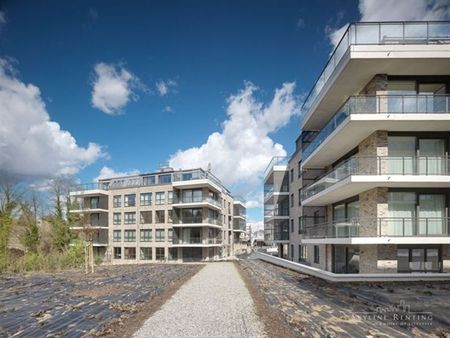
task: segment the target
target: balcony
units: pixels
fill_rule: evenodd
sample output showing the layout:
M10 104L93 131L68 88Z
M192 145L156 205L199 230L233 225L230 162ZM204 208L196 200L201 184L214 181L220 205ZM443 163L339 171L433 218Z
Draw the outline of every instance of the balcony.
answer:
M360 96L351 96L325 125L302 153L303 165L311 167L323 166L336 160L355 147L365 138L376 130L411 131L447 131L450 127L450 95L380 95L374 96L362 95Z
M108 195L109 185L108 183L97 182L97 183L78 184L70 187L70 195L73 196L86 196L86 197L90 196L103 195Z
M186 197L188 196L180 197L174 195L173 199L173 203L172 206L175 207L180 207L180 208L184 207L188 208L189 207L196 207L196 206L200 207L204 206L208 207L212 207L216 209L221 210L222 209L222 205L220 201L212 198L208 196L198 196Z
M396 53L390 53L390 64L385 66L384 73L392 73L401 63L397 64L395 59L406 59L402 52L408 52L408 49L402 50L400 47L404 45L415 45L421 48L425 45L431 45L438 46L445 45L450 43L450 22L358 22L349 25L308 95L302 108L302 111L305 116L303 123L304 128L312 112L313 107L318 105L318 102L325 89L331 82L332 78L336 79L338 72L344 68L344 64L351 56L348 51L352 51L351 45L355 51L358 45L366 47L360 51L361 64L358 66L364 66L364 62L369 58L368 55L372 54L374 58L386 58L386 52L393 51ZM389 47L378 50L370 47L379 45ZM373 76L380 71L375 70L370 72L369 76ZM421 54L414 50L415 58L420 58ZM430 67L428 70L430 76L435 70ZM393 67L393 71L385 67ZM368 69L367 64L365 62L365 68ZM441 70L441 75L446 72ZM364 81L367 83L367 77ZM406 60L406 64L410 61Z
M175 172L173 174L173 187L190 187L192 188L197 187L208 186L213 188L217 191L221 191L223 186L220 180L210 172L199 169L194 170Z
M196 226L208 226L215 225L213 226L219 228L222 226L222 222L220 218L204 218L201 216L193 216L191 217L182 217L177 220L173 222L173 227L187 227L195 225Z
M264 178L267 178L269 174L273 171L279 170L283 171L287 170L287 167L289 159L288 157L284 157L276 156L278 157L273 157L272 159L266 168L264 172Z
M279 195L284 195L288 196L289 194L289 185L287 184L280 185L276 184L265 184L264 187L264 201L268 201L270 199L274 196Z
M314 226L306 227L303 236L302 242L307 243L356 244L406 244L410 243L427 244L431 244L450 243L449 228L449 218L417 218L409 217L405 218L399 217L387 217L385 218L356 218L346 221L319 224Z
M423 187L450 187L450 163L448 157L353 157L345 161L328 173L320 178L315 182L302 190L302 204L305 206L314 206L325 205L354 196L362 192L379 186L384 187L396 187L401 188L414 187L418 188Z
M172 242L173 246L204 246L212 246L221 245L222 243L222 239L220 238L208 238L192 237L184 239L173 237Z

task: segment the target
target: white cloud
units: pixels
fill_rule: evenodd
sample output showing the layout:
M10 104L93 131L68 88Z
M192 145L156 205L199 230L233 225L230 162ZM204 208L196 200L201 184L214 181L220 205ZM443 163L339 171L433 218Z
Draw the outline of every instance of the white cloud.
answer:
M94 66L95 76L93 86L91 104L95 107L107 114L114 115L120 114L122 110L131 99L135 101L139 98L136 93L136 89L146 90L145 86L140 82L139 78L123 67L104 63L99 63Z
M76 173L82 168L94 162L100 157L104 155L100 146L94 143L89 143L87 148L79 146L73 136L67 131L61 129L58 123L51 121L44 102L41 97L40 89L32 84L27 84L18 79L16 72L9 61L0 58L0 169L15 174L39 177L52 177L60 175L71 175Z
M173 112L173 108L170 106L168 105L163 108L163 112L173 113L171 112Z
M94 178L94 182L98 181L100 179L107 179L111 178L127 176L132 175L136 175L140 173L139 170L133 169L135 170L126 171L122 172L118 171L116 171L113 169L106 166L104 166L100 171L98 176Z
M165 96L172 92L175 92L175 88L176 88L178 84L177 83L175 80L169 80L163 80L156 82L155 86L156 86L157 91L160 96Z
M373 0L359 0L360 21L412 21L421 20L425 21L440 20L446 20L450 19L450 2L447 0L385 0L381 1ZM328 35L333 46L336 46L345 31L348 24L336 29L328 29Z
M270 133L274 132L287 124L292 116L298 114L300 109L298 98L294 95L295 83L284 83L281 88L276 90L270 103L265 104L259 100L254 95L257 89L252 83L246 83L244 88L235 95L228 97L227 118L223 123L221 131L212 133L203 145L179 151L172 155L169 162L174 169L182 168L186 169L198 167L207 168L210 162L214 174L218 176L227 186L232 186L233 191L240 194L250 202L249 206L261 205L262 195L262 178L263 172L273 156L285 156L286 152L281 144L275 143L270 137Z

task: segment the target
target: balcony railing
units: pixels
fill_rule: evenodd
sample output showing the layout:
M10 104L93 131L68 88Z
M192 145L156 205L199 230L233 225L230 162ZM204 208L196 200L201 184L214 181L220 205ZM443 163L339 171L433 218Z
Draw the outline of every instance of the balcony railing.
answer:
M307 113L336 68L351 45L383 45L392 44L396 45L405 44L437 44L450 43L450 22L357 22L349 25L325 66L308 95L302 107L302 112Z
M191 217L182 217L174 222L174 224L200 224L204 223L207 224L222 225L222 221L218 218L217 219L213 218L204 218L201 216L195 216Z
M185 239L173 237L172 242L174 244L220 244L222 243L222 239L218 238L207 238L193 237Z
M215 176L211 173L203 170L201 169L197 169L195 170L186 171L180 172L175 172L173 175L173 180L174 182L179 181L187 181L203 179L208 179L210 180L219 186L223 186L220 180Z
M281 209L264 210L264 216L268 218L272 217L276 217L280 216L284 217L289 216L289 208L279 208Z
M109 184L108 183L96 182L94 183L88 183L75 185L70 187L70 190L73 191L79 191L98 190L106 190L106 192L109 188Z
M352 175L413 175L428 176L432 175L445 176L450 175L450 166L449 157L438 157L428 156L412 157L390 156L384 157L352 157L345 161L328 173L320 178L315 182L302 190L302 201L327 189L335 184Z
M289 185L287 184L281 184L283 185L275 184L265 184L264 187L264 199L267 199L271 197L274 193L275 191L276 193L283 192L289 192Z
M305 160L335 131L350 114L442 114L446 114L450 113L450 95L382 95L370 96L365 95L361 96L351 96L321 130L302 153L302 159Z
M274 166L287 166L288 164L289 159L288 157L284 157L276 156L275 158L274 156L266 168L264 172L264 177L266 177L270 171L271 171Z
M173 198L173 204L185 204L198 203L202 203L204 202L212 204L219 207L222 207L221 202L210 197L198 196L189 197L185 196L181 197L174 195Z
M419 217L408 217L404 218L400 217L389 217L385 218L355 218L350 220L321 224L305 228L304 239L339 238L368 237L449 237L449 218Z

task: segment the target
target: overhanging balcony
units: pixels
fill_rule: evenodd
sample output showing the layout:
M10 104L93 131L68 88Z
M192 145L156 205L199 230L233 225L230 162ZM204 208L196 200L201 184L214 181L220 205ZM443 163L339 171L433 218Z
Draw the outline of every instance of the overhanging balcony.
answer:
M172 240L172 246L175 247L202 247L217 246L221 246L222 244L222 239L220 238L204 238L198 237L182 238L178 238L174 237Z
M379 95L375 96L361 95L359 96L351 96L337 112L325 125L302 153L302 164L304 168L322 167L337 160L359 144L369 135L378 130L397 131L450 131L450 95Z
M264 172L264 180L267 180L271 173L275 171L286 171L289 159L290 158L286 157L276 156L277 157L273 157L271 161L266 168Z
M388 217L384 218L354 218L350 220L319 224L314 226L306 227L302 239L302 243L343 244L437 244L450 243L449 228L449 218L433 217Z
M204 218L201 216L183 216L185 217L181 217L173 222L172 226L175 227L181 228L182 227L204 227L221 228L222 226L222 222L220 218L212 218L208 217Z
M330 172L320 178L315 182L302 190L302 204L305 206L324 206L353 196L376 187L415 188L425 187L430 188L434 187L439 188L446 187L450 187L450 162L448 157L353 157L345 161Z
M223 209L220 201L207 196L179 197L175 195L173 201L172 207L177 208L182 208L205 207L209 207L219 210Z
M317 129L329 119L331 112L335 111L343 103L342 99L359 91L375 74L408 75L412 73L416 75L437 75L448 74L450 70L450 22L359 22L349 25L325 66L310 92L302 108L304 116L302 123L302 129Z
M284 196L282 195L288 196L289 194L289 185L287 184L277 185L279 184L265 184L264 187L264 201L267 202L273 198L271 197L278 196Z

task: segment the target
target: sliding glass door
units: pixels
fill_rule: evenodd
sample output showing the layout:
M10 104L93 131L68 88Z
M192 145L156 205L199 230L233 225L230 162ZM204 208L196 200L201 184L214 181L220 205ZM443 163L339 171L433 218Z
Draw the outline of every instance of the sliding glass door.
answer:
M447 163L445 159L445 140L437 138L437 139L428 138L426 139L418 139L418 173L421 175L438 175L442 174L446 172L445 167Z
M387 232L389 236L412 236L414 233L414 221L416 217L416 194L413 192L389 192L388 199L388 212L389 216L387 224L388 228Z
M440 194L419 194L418 199L418 236L429 236L445 234L447 229L446 211L445 204L445 196Z

